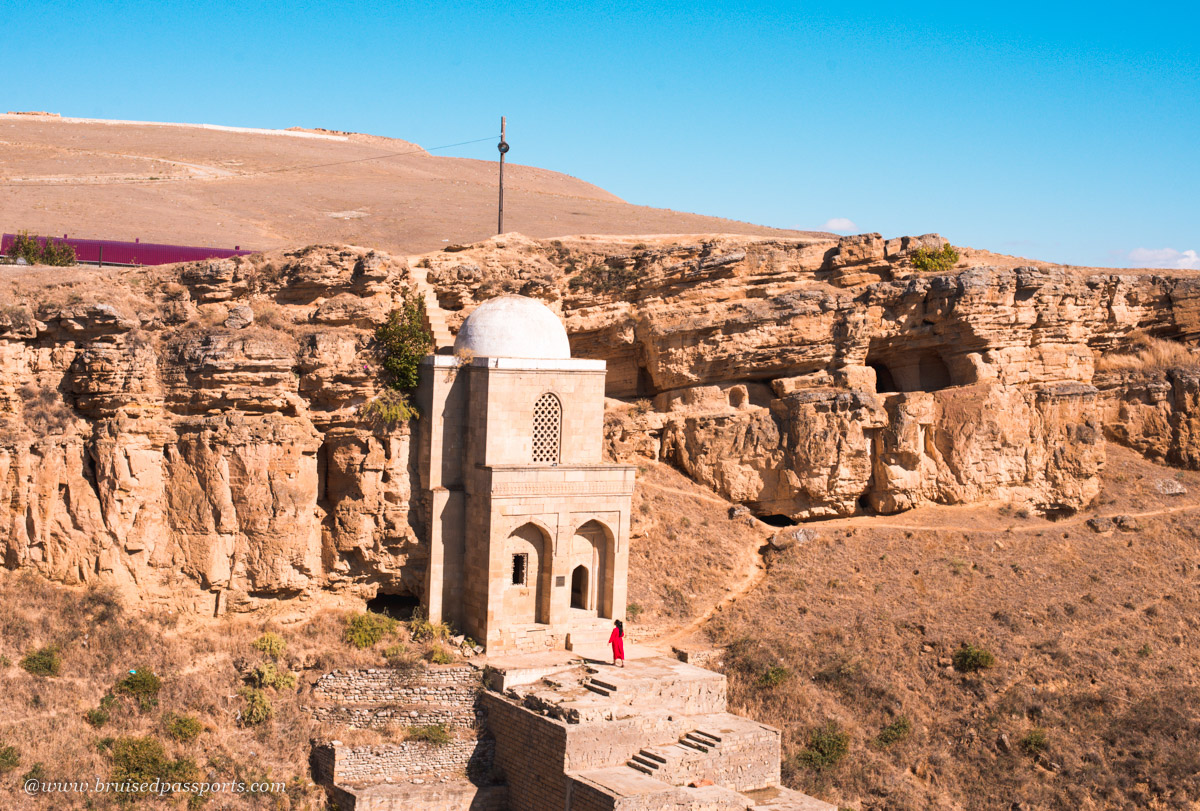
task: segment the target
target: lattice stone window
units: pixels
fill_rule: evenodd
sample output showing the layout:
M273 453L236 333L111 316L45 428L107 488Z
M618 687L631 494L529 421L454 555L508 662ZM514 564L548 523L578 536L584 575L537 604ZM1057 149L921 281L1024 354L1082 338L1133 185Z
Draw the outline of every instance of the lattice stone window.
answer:
M526 585L528 580L528 554L524 553L513 554L512 573L512 585Z
M558 398L553 393L545 393L539 397L535 404L532 431L532 458L535 463L549 463L556 464L559 460L560 431L562 406Z

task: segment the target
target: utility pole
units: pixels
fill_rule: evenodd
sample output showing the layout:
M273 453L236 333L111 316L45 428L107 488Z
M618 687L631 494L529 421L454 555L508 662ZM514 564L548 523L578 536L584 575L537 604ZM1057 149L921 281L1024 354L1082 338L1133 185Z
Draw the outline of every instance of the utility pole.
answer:
M500 140L498 146L498 150L500 154L499 161L499 194L498 217L498 229L497 233L500 234L504 232L504 185L503 174L505 158L505 154L509 151L509 146L505 139L506 119L502 115L501 122L501 127Z

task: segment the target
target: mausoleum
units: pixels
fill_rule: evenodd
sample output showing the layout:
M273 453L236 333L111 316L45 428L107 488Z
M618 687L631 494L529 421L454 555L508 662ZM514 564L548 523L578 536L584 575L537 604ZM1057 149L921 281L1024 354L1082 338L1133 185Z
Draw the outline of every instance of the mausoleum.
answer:
M634 467L604 462L602 449L606 363L599 360L573 359L562 321L542 302L510 294L484 302L462 323L451 355L432 355L425 360L417 399L420 430L419 481L428 525L430 556L424 599L429 619L447 621L487 647L489 653L533 651L605 642L614 619L625 617L629 529Z

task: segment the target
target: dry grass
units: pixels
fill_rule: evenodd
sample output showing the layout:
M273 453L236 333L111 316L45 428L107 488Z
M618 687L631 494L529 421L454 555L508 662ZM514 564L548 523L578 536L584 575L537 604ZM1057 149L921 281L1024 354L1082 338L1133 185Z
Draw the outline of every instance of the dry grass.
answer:
M1095 362L1096 371L1161 371L1173 368L1200 368L1200 351L1183 343L1142 335L1135 335L1128 351L1119 353L1113 352L1100 355Z
M39 437L55 436L61 434L72 422L73 414L57 390L47 387L39 387L32 384L26 384L19 389L18 393L22 401L22 415L26 425Z
M629 602L631 609L630 635L634 640L682 626L722 597L726 588L744 575L753 557L764 541L763 530L729 518L729 504L667 465L643 459L639 461L633 511L629 569Z
M1194 529L1200 510L1200 472L1180 473L1148 463L1128 451L1110 446L1110 477L1096 510L1101 513L1177 510L1138 518L1139 531L1096 534L1083 523L1091 514L1056 523L1040 519L1015 519L988 509L921 510L888 519L857 519L816 524L821 540L771 556L769 574L759 588L716 617L707 630L726 650L732 709L784 729L785 782L840 805L864 809L994 809L1019 800L1037 809L1196 808L1200 790L1200 674L1193 651L1200 638L1200 561ZM812 768L811 735L831 721L851 736L843 761L822 771ZM954 670L953 655L966 642L994 654L995 665L969 674ZM1180 479L1193 492L1190 502L1158 496L1154 483L1165 476Z
M75 808L60 796L28 798L19 793L21 776L40 762L47 779L81 779L108 775L113 764L99 746L105 738L151 735L162 743L169 758L192 758L204 780L268 779L289 784L285 794L211 798L205 809L324 809L326 797L309 781L308 762L311 737L346 737L346 729L317 725L302 708L318 676L338 668L385 666L383 648L408 638L403 629L368 651L353 650L345 641L344 612L318 611L305 621L286 624L236 616L186 625L170 614L133 614L108 592L56 586L29 573L0 573L0 666L6 688L0 699L0 747L17 746L21 762L0 781L0 807L40 809ZM252 644L268 629L287 642L277 667L297 674L299 684L292 690L266 690L274 715L259 727L238 725L245 701L238 693L249 670L270 660ZM129 670L149 668L163 680L157 703L142 710L138 702L117 692L117 700L104 702L110 718L98 728L89 724L84 714L97 708ZM35 676L18 667L26 652L51 645L61 648L61 674L56 677ZM173 740L165 725L179 713L197 717L204 729L193 743ZM404 729L354 734L354 740L373 742L403 739ZM94 796L92 808L120 808L115 797ZM147 803L137 807L182 807L181 799Z

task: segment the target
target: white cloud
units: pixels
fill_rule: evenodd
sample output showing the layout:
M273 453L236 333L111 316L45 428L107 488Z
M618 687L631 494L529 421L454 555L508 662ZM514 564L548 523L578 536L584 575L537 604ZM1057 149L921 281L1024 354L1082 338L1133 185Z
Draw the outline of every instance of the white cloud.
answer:
M842 217L836 217L828 219L821 227L821 230L836 232L856 232L859 228L852 220Z
M1149 249L1140 247L1128 252L1128 258L1135 267L1182 269L1200 269L1200 254L1195 250L1179 251L1171 248Z

